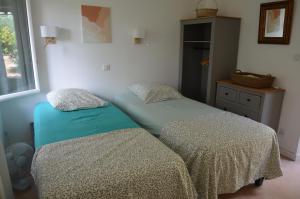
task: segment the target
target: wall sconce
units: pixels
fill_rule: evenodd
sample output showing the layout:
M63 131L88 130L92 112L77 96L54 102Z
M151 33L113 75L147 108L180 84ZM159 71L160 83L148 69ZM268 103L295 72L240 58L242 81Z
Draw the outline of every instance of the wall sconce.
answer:
M41 26L40 29L41 33L41 37L44 38L44 43L46 47L49 44L56 44L57 31L57 27L53 26Z
M133 40L134 44L141 44L143 39L147 38L146 37L146 31L144 29L138 28L136 29L134 29L132 33Z

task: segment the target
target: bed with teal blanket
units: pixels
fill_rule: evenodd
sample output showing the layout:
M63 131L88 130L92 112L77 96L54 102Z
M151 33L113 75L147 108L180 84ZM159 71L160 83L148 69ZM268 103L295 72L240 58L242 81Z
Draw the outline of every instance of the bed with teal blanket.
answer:
M125 114L112 104L108 104L107 106L99 108L84 110L75 111L69 112L62 112L53 108L49 103L44 102L37 105L35 109L34 116L34 137L36 150L40 148L44 145L61 141L93 135L117 130L133 128L139 128L139 126L134 122Z
M55 109L48 103L37 104L34 115L35 125L35 144L37 149L33 159L31 171L38 193L38 198L42 199L55 198L65 199L92 198L146 198L169 199L196 199L197 195L186 167L182 159L175 153L130 119L127 115L111 104L101 108L68 112L62 112Z

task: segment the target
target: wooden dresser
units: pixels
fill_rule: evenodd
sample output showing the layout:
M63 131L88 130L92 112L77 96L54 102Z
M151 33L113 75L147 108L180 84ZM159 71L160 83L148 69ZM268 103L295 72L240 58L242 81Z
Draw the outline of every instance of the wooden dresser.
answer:
M223 110L232 112L245 117L249 118L267 125L277 131L279 123L281 111L282 104L285 92L285 90L281 89L272 88L264 89L258 89L246 87L234 84L231 80L223 80L217 82L216 107Z

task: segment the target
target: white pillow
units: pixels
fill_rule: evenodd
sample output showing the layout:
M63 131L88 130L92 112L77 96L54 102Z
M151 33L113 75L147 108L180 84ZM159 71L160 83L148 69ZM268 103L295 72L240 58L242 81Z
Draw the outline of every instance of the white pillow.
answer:
M153 103L163 101L182 98L182 95L175 89L169 86L165 85L151 83L149 84L142 83L140 84L136 84L129 87L130 90L147 104L149 103Z
M62 90L53 91L47 94L47 98L50 104L55 108L61 111L71 111L83 109L88 109L100 107L107 105L105 101L93 95L87 91L86 90L78 89L60 89Z

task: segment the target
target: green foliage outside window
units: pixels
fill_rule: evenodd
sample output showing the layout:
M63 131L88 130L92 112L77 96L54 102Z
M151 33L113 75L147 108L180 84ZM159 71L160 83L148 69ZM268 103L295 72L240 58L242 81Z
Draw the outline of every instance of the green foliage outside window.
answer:
M14 32L13 16L11 15L0 15L0 41L2 49L4 55L9 56L14 59L16 59L17 55L17 48L15 30Z

